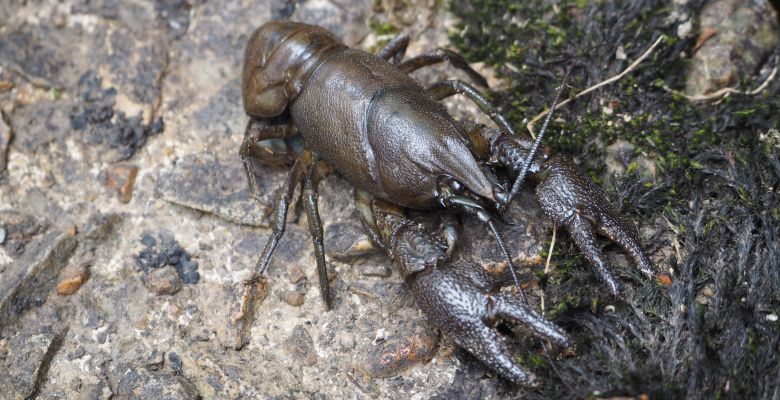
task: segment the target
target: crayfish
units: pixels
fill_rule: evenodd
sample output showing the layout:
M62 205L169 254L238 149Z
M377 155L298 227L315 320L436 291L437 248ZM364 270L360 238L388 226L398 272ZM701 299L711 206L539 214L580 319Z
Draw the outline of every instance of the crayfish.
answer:
M527 302L496 224L502 221L501 212L514 198L526 175L536 183L536 199L555 224L564 227L614 296L619 294L620 286L609 270L595 239L598 232L622 247L645 275L652 276L652 269L633 228L623 222L610 205L604 192L580 171L572 161L537 150L540 144L516 134L505 119L476 88L462 80L445 80L426 89L408 75L414 70L445 61L467 73L478 85L486 87L486 81L458 53L442 48L403 60L409 36L395 37L377 55L346 47L333 34L322 28L295 22L277 21L264 24L251 35L246 50L242 78L243 105L250 118L240 152L252 194L258 194L252 161L292 165L279 193L272 216L272 231L249 282L260 279L285 228L286 216L296 188L301 182L303 203L314 245L321 295L327 308L332 307L323 242L323 228L317 206L319 182L334 170L356 187L357 208L371 240L394 260L399 272L411 290L418 306L437 327L477 358L509 380L534 385L536 377L515 362L494 326L497 319L526 324L537 335L565 347L571 342L565 331L536 312ZM489 228L502 250L518 290L518 296L498 290L503 283L492 278L478 265L450 256L457 240L456 230L448 229L439 235L427 232L406 216L404 208L423 209L442 208L476 216ZM497 128L455 120L439 101L457 93L468 97L497 124ZM303 138L304 148L279 153L262 146L261 140L291 138L296 134ZM497 177L498 170L515 181L503 184Z

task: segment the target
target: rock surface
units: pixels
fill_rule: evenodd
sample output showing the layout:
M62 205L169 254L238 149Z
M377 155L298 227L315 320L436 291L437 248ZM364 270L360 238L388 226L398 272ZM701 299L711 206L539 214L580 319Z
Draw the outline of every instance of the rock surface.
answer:
M738 84L740 79L752 77L756 71L766 65L767 57L775 51L780 41L777 34L780 24L777 12L768 0L759 0L747 2L738 0L712 0L705 5L700 16L700 32L696 51L692 57L691 66L687 72L686 91L688 95L701 95L710 93L722 88ZM762 81L767 79L771 69L770 66L760 77ZM748 89L754 89L761 82Z
M370 49L386 38L368 29L375 2L367 0L285 0L200 2L47 0L16 3L1 9L0 52L0 124L0 363L8 373L0 377L0 398L183 398L352 397L423 398L451 393L453 379L465 374L446 337L437 348L432 331L389 261L371 246L356 216L351 185L337 176L327 178L320 187L320 212L324 221L335 308L325 313L319 293L314 256L305 216L295 209L267 271L267 281L252 287L243 286L271 230L266 228L275 190L287 171L258 166L259 202L250 198L238 152L246 122L240 96L240 72L245 42L255 27L272 18L288 18L324 25L351 44ZM397 375L396 379L364 379L354 361L374 350L377 333L401 325L428 338L406 362L376 376ZM504 231L518 261L536 262L550 227L526 192L524 206L513 208L512 220L521 223ZM437 2L403 18L413 38L408 55L445 45L451 18ZM464 252L500 269L501 256L481 225L466 218ZM444 65L414 74L426 83L460 75ZM455 98L448 103L455 115L472 117L480 114L470 102Z

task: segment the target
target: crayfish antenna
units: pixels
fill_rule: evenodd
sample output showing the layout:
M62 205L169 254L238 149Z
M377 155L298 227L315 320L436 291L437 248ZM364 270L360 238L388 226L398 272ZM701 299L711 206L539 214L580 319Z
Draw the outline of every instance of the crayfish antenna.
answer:
M476 216L481 221L485 223L495 238L505 258L515 285L518 290L521 301L527 305L527 299L523 290L519 282L511 256L501 235L495 223L495 217L490 214L482 205L475 201L466 197L454 195L450 194L451 195L441 198L442 206L455 206L466 212Z
M577 59L568 69L554 97L550 111L547 114L539 134L534 142L532 147L524 162L521 170L520 171L513 184L506 203L507 204L513 200L517 195L540 145L546 131L558 104L559 98L574 67L582 57L581 54Z
M489 228L495 237L497 242L507 261L509 271L510 271L514 284L518 291L520 299L524 305L528 303L525 293L520 284L510 255L501 235L492 219L486 221Z

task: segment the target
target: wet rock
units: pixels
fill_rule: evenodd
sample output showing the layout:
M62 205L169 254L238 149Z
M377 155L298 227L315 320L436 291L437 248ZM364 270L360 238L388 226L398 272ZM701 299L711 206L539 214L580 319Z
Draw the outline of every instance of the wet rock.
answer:
M160 295L172 295L178 292L181 288L182 284L178 274L175 268L171 266L163 266L165 267L152 269L148 271L142 276L142 280L146 288L153 293Z
M304 327L299 325L294 328L291 336L286 339L284 343L284 349L286 354L291 358L294 363L309 366L316 364L318 357L314 347L314 343L311 337Z
M305 294L297 290L287 290L281 293L281 299L292 306L296 307L301 306L304 302L305 298Z
M357 259L371 254L375 254L381 252L371 242L359 223L351 222L345 222L343 223L336 223L329 225L325 231L325 235L324 239L326 254L336 260L349 263L353 262Z
M45 380L53 359L61 347L67 333L67 327L56 320L56 316L45 312L43 316L36 316L28 321L13 335L8 339L4 346L0 345L0 366L4 372L0 376L0 393L3 399L24 399L35 398L41 385Z
M132 197L133 187L138 171L138 167L130 165L118 165L112 167L105 172L105 185L115 190L119 196L120 201L125 204L129 203Z
M767 1L714 0L706 3L702 11L700 19L701 38L698 49L692 57L691 65L687 72L686 91L688 95L700 95L710 93L725 87L736 85L743 76L749 77L757 71L780 42L780 27L777 13ZM758 81L766 79L764 74Z
M258 166L255 171L258 177L262 177L257 180L261 196L259 201L252 198L249 192L245 173L238 157L232 157L230 163L221 163L211 153L199 153L179 159L173 167L160 170L155 190L166 201L216 215L234 223L256 226L268 226L268 214L272 208L271 204L274 192L283 179L284 172L273 169L268 169Z
M131 367L119 368L116 372L121 379L117 387L116 394L118 398L123 399L148 398L177 400L176 399L187 400L201 398L195 386L186 380L183 376L165 371L153 371L147 368L130 366Z
M70 295L76 292L80 288L83 283L85 283L89 276L89 267L85 264L76 265L72 264L63 269L60 275L60 280L57 286L57 293L61 295Z
M55 232L51 232L33 242L24 255L16 260L2 272L2 279L0 279L0 327L6 327L16 320L19 315L29 308L42 304L51 288L55 286L57 277L60 271L66 264L77 244L76 240L72 235Z
M201 275L197 272L198 266L197 262L192 261L190 255L180 246L171 233L165 230L161 230L156 239L152 234L147 232L142 235L140 241L145 247L136 258L136 265L146 274L152 270L167 266L173 266L183 284L194 284L198 282Z
M439 332L421 320L417 324L402 330L383 341L373 348L363 363L363 369L371 376L377 378L385 378L394 376L417 364L426 362L433 358L439 338Z
M10 128L5 121L2 115L0 113L0 174L6 171L7 163L7 156L8 151L12 137L12 132Z
M504 215L505 219L515 225L498 224L498 228L506 242L509 251L515 266L521 269L530 267L542 263L541 253L548 237L548 233L552 228L552 224L538 205L531 190L522 190L508 208ZM491 274L499 274L505 272L507 267L505 258L492 234L488 231L485 225L475 218L465 218L461 232L461 243L463 253L470 254L473 261L481 265Z

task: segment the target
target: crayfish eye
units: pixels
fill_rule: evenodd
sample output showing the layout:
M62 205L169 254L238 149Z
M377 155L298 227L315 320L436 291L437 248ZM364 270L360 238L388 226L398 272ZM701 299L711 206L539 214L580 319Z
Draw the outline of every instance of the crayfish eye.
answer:
M454 179L451 179L449 183L450 188L451 188L454 193L458 194L462 193L464 189L464 185L458 181Z

